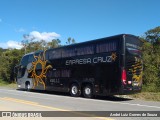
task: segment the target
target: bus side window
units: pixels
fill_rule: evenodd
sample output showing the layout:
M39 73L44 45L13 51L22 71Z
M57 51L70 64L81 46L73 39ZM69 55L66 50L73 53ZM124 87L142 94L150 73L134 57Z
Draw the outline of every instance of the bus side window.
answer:
M96 47L96 53L100 53L107 52L116 51L117 47L117 43L115 42L107 42L109 43L105 43L97 44Z
M94 47L95 46L92 45L88 46L80 47L76 49L77 55L83 55L94 54Z
M68 57L73 57L77 54L75 54L75 49L73 48L70 48L62 50L62 56L63 58Z
M48 60L49 58L49 52L47 50L45 53L45 60Z
M60 59L61 57L61 49L57 50L53 50L49 52L49 59Z

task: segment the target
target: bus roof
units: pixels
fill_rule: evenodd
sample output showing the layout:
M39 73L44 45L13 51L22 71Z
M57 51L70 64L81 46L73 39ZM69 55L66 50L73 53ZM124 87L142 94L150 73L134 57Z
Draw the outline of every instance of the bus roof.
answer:
M105 40L103 39L107 40L106 39L110 40L108 39L119 37L119 38L125 36L129 36L139 38L137 36L130 34L120 34L112 36L102 38L94 39L95 40L90 40L83 42L73 44L64 46L61 46L57 48L51 48L46 51L56 49L62 49L67 47L78 46L84 44L88 44L94 42L96 42L100 40Z

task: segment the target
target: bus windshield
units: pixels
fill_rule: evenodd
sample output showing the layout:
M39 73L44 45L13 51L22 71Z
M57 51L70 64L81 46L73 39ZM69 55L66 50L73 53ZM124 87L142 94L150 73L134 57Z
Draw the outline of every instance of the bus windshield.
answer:
M131 55L136 55L137 57L137 55L141 57L141 53L142 47L141 48L142 44L142 43L138 38L134 37L128 36L126 38L126 52L130 54Z
M136 55L140 55L141 57L141 50L129 47L126 47L126 49L129 54Z

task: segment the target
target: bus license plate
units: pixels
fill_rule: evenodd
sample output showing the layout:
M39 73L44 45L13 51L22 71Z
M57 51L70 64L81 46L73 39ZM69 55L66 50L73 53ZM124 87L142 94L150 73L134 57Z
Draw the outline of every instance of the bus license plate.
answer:
M133 85L134 86L138 86L138 82L134 82Z

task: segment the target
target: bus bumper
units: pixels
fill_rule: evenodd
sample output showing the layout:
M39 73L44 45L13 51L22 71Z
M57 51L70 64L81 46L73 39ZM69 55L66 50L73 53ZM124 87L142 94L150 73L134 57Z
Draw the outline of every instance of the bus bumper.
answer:
M139 93L141 92L142 88L140 87L134 87L130 88L126 88L122 90L121 89L120 95L134 94Z

